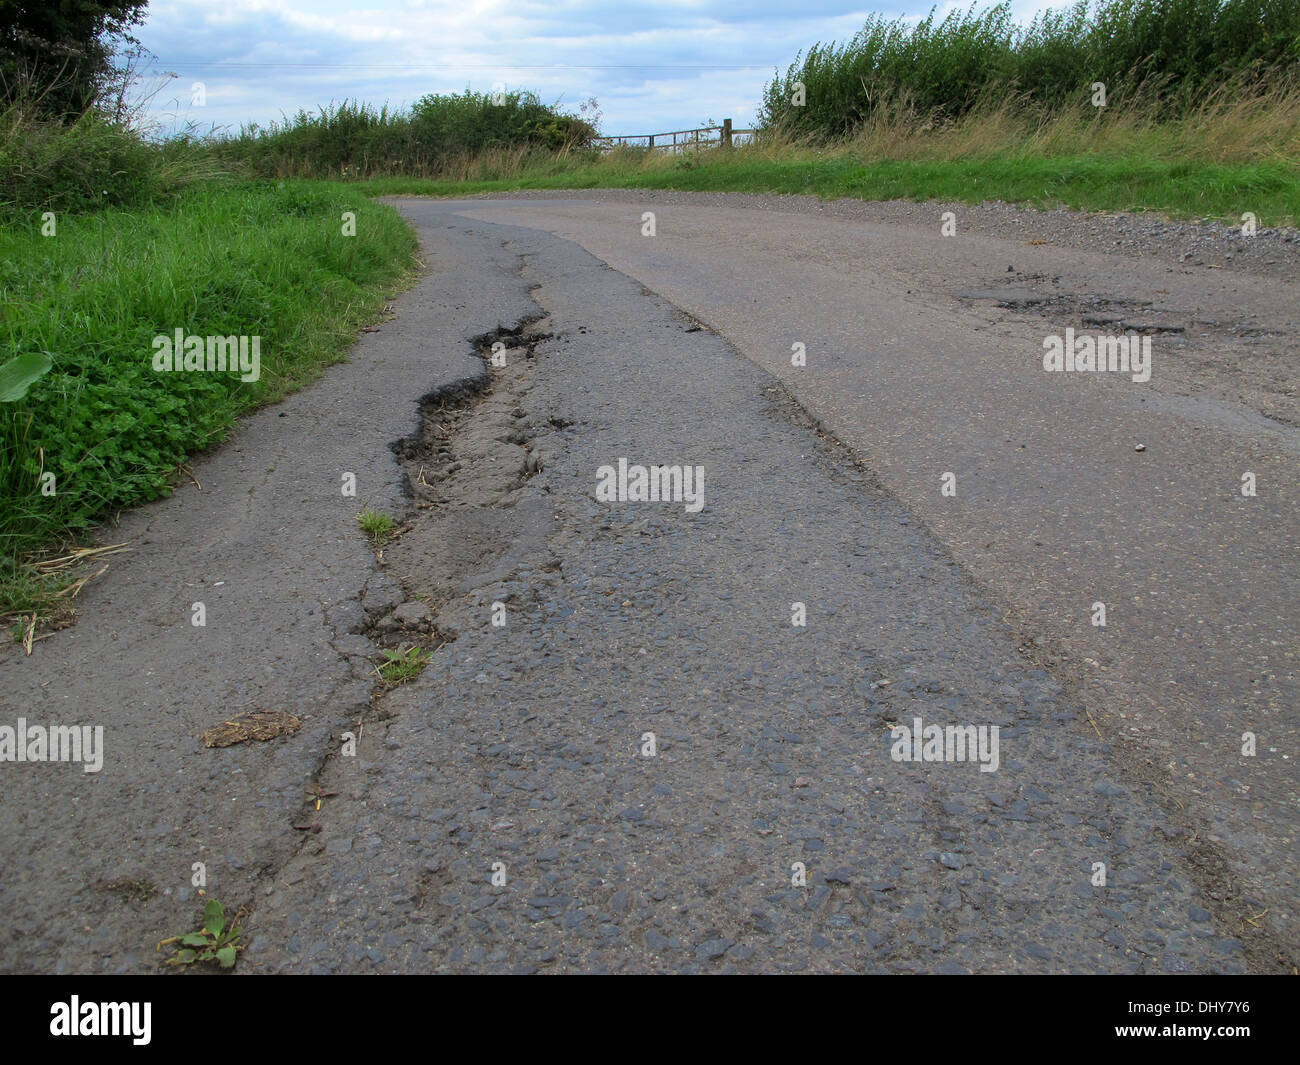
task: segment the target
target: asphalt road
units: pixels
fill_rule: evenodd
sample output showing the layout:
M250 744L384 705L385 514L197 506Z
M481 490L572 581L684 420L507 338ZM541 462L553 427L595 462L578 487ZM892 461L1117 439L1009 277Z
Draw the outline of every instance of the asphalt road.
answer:
M420 234L430 272L325 380L247 421L233 441L195 464L196 485L127 517L106 538L134 546L82 594L80 624L35 647L0 651L0 725L15 718L105 725L104 769L8 762L0 806L0 966L6 971L152 971L156 941L196 921L193 863L204 862L208 894L247 911L242 971L708 971L1289 972L1297 957L1294 741L1296 690L1295 282L982 236L775 206L600 195L605 202L402 202ZM1042 371L1043 336L1111 310L1182 330L1154 332L1152 381ZM923 723L998 728L998 762L900 761L890 728ZM702 499L602 502L602 466L702 467ZM205 749L201 730L247 709L292 711L303 728L271 742ZM437 648L414 683L376 691L370 659L403 635ZM409 523L377 564L354 519L363 504L405 514ZM489 373L480 357L497 338L506 362ZM357 473L357 497L340 494L343 473ZM1107 604L1106 628L1090 624L1094 601ZM1256 474L1257 495L1239 493L1244 470ZM1275 357L1293 379L1258 369Z

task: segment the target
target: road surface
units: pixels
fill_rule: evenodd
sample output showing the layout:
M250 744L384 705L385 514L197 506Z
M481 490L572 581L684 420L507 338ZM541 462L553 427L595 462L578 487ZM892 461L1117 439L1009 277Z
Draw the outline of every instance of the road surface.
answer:
M1290 972L1299 954L1296 910L1296 346L1300 301L1290 260L1259 267L1012 239L958 208L953 237L926 204L903 219L795 200L596 193L568 198L399 203L420 234L429 272L322 382L249 419L230 442L194 464L196 481L105 533L133 547L82 593L80 623L34 647L2 652L1 719L105 726L104 768L9 762L0 807L0 965L7 971L152 971L156 941L195 923L199 888L246 913L241 971ZM1046 336L1123 331L1125 321L1152 338L1151 378L1043 370ZM292 712L302 728L273 741L207 749L202 730L249 709ZM379 650L413 643L431 650L429 665L411 684L375 686ZM619 468L680 466L676 498L642 501ZM402 533L376 557L355 526L362 505L403 515ZM983 740L964 756L898 740L919 721Z

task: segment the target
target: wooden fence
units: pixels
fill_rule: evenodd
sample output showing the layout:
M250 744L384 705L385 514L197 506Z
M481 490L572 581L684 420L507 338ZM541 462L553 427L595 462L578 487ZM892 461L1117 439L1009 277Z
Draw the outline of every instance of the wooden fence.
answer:
M753 137L756 131L752 129L733 129L731 120L726 118L720 126L711 126L694 129L651 134L596 138L593 143L598 148L605 151L622 146L645 147L654 150L676 151L711 146L731 147L739 141L747 140Z

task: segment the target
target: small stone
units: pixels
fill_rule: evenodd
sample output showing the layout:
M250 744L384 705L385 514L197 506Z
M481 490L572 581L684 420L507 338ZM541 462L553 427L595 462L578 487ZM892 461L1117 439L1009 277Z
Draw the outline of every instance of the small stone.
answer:
M724 955L731 945L733 941L723 938L717 938L705 942L699 945L696 950L696 957L703 959L714 960Z

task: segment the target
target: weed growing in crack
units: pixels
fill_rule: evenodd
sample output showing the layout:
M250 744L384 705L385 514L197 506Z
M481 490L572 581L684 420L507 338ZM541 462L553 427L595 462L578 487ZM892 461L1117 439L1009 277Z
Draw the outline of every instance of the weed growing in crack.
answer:
M432 653L416 646L405 650L388 650L384 652L386 661L376 668L376 672L386 684L397 685L414 680L428 663Z
M361 529L375 548L381 548L392 538L397 522L391 515L367 507L357 515L357 520Z
M115 894L126 901L138 903L146 902L158 894L158 887L146 878L142 877L121 877L110 881L98 883L97 887L101 890Z
M163 940L157 946L158 951L165 945L180 943L179 947L174 947L172 956L165 960L167 964L190 965L200 962L215 963L224 969L232 969L236 962L238 953L245 948L237 942L242 931L233 916L227 921L223 905L218 901L210 898L204 906L203 926L199 931Z

